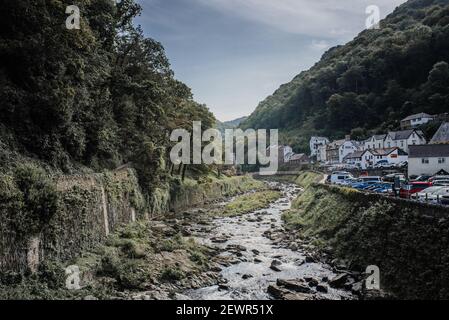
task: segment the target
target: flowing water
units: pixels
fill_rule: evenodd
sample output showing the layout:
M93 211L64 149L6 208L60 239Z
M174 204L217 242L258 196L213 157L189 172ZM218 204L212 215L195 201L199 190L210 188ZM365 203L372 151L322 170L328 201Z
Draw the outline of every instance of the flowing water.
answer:
M246 250L240 252L236 261L231 265L222 269L221 274L226 284L226 288L214 286L188 291L184 293L188 298L200 300L219 300L223 299L248 300L261 300L270 299L267 289L270 284L275 284L277 279L301 279L305 277L311 277L320 281L325 277L329 279L335 276L330 266L320 263L304 263L306 254L300 250L296 251L281 247L275 240L271 240L263 235L268 230L282 229L282 222L281 218L282 212L291 208L292 200L299 194L300 189L293 185L275 183L282 191L282 197L267 209L259 210L243 216L227 218L221 218L213 220L213 228L209 231L204 231L204 228L197 228L195 236L198 241L213 246L218 246L224 249L230 246L243 246ZM331 299L351 299L350 292L330 288L327 294L319 293L320 298ZM276 272L269 267L275 258L283 264L279 266L280 272ZM223 237L227 239L226 243L218 244L212 242L215 237ZM235 251L225 250L221 255L235 257Z

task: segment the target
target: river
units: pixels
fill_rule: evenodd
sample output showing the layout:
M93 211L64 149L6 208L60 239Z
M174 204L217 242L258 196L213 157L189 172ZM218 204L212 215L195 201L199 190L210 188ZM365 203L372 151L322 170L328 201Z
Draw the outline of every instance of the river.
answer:
M315 279L320 283L336 276L329 265L315 262L305 263L306 253L300 248L294 251L272 238L267 237L267 232L288 232L283 227L281 216L283 211L290 209L292 201L301 191L297 186L283 183L269 183L282 190L282 197L265 209L256 211L242 216L227 218L220 218L214 219L210 229L206 231L200 226L192 229L194 237L201 243L211 246L218 246L223 250L221 254L224 258L231 258L235 260L229 265L225 265L221 271L222 284L193 290L186 291L183 295L196 300L220 300L224 299L239 300L267 300L272 298L266 289L271 285L275 285L278 279ZM349 291L333 289L323 283L326 288L327 292L318 292L314 289L310 294L311 299L327 299L336 300L353 298ZM227 240L223 243L216 243L216 238L223 238ZM276 262L276 271L271 268L274 259Z

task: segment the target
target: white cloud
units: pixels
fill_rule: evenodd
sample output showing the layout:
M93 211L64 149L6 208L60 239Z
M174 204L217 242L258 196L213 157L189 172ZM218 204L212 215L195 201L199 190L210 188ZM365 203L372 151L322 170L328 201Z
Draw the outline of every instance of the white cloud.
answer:
M329 38L338 39L352 36L364 27L367 16L365 10L370 5L375 5L379 6L382 18L391 12L395 7L407 1L405 0L194 0L204 5L208 6L227 13L268 25L286 32L324 38Z

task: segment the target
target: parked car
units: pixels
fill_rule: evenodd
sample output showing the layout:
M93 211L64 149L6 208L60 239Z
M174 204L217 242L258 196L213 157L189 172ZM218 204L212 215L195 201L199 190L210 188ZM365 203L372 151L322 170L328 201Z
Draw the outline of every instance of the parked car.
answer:
M378 183L382 182L382 178L379 176L362 176L364 177L359 177L359 180L362 182L378 182Z
M395 166L395 165L390 163L386 160L382 160L380 161L374 165L375 170L376 169L385 168L391 168Z
M401 169L409 167L408 166L408 161L404 161L396 165L397 168L401 168Z
M424 182L428 181L431 177L431 176L426 175L422 175L417 177L411 180L414 182Z
M449 180L434 180L432 183L433 186L449 186Z
M399 194L401 198L410 199L413 194L420 192L432 186L432 183L428 182L410 182L412 183L403 186L400 190Z
M445 187L437 186L433 186L431 187L430 187L412 195L411 198L420 201L426 201L430 195L431 195Z
M354 178L350 173L346 172L335 172L331 175L330 179L330 183L335 184L339 184L349 179L354 179Z
M433 175L430 179L429 177L429 181L432 182L438 180L449 180L449 176L445 175L438 175L434 176Z
M395 181L398 176L401 182L401 183L406 181L406 179L405 175L398 173L392 173L394 174L389 174L383 177L383 180L386 182L395 182Z
M440 203L442 199L443 196L449 196L449 187L442 187L440 190L434 193L428 197L428 201L434 202L435 203Z

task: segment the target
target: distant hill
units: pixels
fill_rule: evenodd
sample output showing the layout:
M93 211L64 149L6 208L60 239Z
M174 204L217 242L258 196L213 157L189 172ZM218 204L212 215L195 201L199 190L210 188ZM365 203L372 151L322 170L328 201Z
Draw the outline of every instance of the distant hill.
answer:
M249 117L242 117L237 119L225 122L221 122L217 120L217 127L222 133L223 134L226 129L233 129L239 127L241 123L245 121Z
M320 61L309 70L301 73L289 83L283 85L272 95L262 101L250 117L241 124L241 128L280 128L282 142L291 144L297 151L308 151L308 141L312 135L324 135L333 138L340 138L351 131L354 138L361 138L373 133L399 128L399 121L410 114L422 112L433 114L447 112L449 106L449 0L409 0L381 22L381 28L377 30L365 30L347 45L334 47L324 54Z

